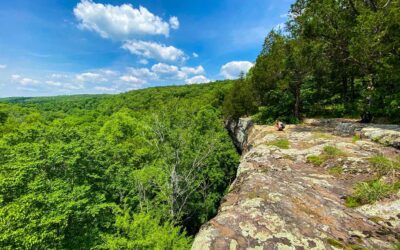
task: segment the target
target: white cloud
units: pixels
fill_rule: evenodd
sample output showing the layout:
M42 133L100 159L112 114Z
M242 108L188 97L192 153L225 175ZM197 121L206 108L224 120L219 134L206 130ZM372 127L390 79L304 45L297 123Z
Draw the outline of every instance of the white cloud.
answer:
M141 78L153 79L158 79L158 78L157 74L151 71L147 68L128 68L128 73L136 77Z
M147 65L149 63L148 60L144 59L139 60L139 63L145 65Z
M64 85L63 83L63 87L62 85L63 90L80 90L85 89L85 86L82 84L73 84L65 83Z
M186 78L187 76L185 73L180 70L177 66L165 64L163 63L159 63L154 65L151 68L153 72L154 72L158 75L175 79L179 79L182 80Z
M7 65L1 64L0 65L0 69L4 69L7 68Z
M181 71L188 75L191 74L197 75L200 74L204 74L205 72L204 68L200 65L200 66L194 68L192 67L183 67L182 66Z
M105 74L103 75L111 76L115 76L119 74L119 72L107 69L102 69L98 72Z
M198 58L199 56L197 53L193 52L192 55L194 58Z
M154 42L139 41L135 40L131 40L125 42L121 48L128 50L131 54L138 55L150 59L156 59L160 61L170 61L168 62L184 61L187 59L183 51L179 49L172 46L166 46L166 45Z
M169 19L169 23L171 27L171 29L178 29L180 25L178 18L175 16L174 16Z
M52 86L62 86L63 84L63 83L56 81L49 80L45 82L47 85Z
M202 75L198 75L200 76L195 76L191 78L185 80L186 84L192 84L207 83L211 81L206 77Z
M105 77L98 73L88 72L84 72L86 73L77 74L76 76L76 80L83 82L90 82L99 81L104 82L108 80Z
M39 83L39 81L29 78L25 77L20 76L22 75L15 74L11 76L11 79L19 84L24 86L35 85Z
M96 90L103 92L115 92L116 90L115 88L109 87L111 88L100 86L96 86L95 89Z
M17 80L21 78L21 76L17 74L14 74L11 76L12 80Z
M170 28L175 29L179 28L179 22L177 17L170 17L169 23L160 18L141 6L137 9L130 4L123 4L118 6L96 3L91 0L82 0L74 9L74 16L78 19L80 28L97 32L104 38L110 38L120 40L132 38L138 35L161 35L168 36Z
M253 63L252 63L248 61L233 61L226 64L221 67L220 74L226 79L235 79L239 77L240 73L242 73L243 72L245 74L249 71L252 66L253 68Z
M200 65L196 67L183 67L179 68L178 66L161 63L160 63L153 65L151 69L158 77L162 79L164 78L169 79L182 80L186 80L191 75L197 75L204 74L205 72L204 68Z
M147 82L143 80L131 75L124 75L120 77L120 80L130 84L138 85L146 83Z

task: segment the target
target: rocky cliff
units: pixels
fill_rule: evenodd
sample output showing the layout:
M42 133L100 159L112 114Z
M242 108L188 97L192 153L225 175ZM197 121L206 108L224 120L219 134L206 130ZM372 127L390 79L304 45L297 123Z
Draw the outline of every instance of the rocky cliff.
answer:
M274 127L254 125L247 119L230 125L231 134L236 138L236 144L243 152L236 179L222 202L217 216L203 226L195 239L192 249L370 249L393 249L400 236L400 193L393 192L370 204L351 208L344 202L353 194L355 186L359 183L379 178L387 182L398 181L399 174L396 168L391 169L390 176L382 176L381 171L370 159L377 155L389 162L395 162L400 155L400 151L394 148L399 146L400 133L398 126L365 126L350 120L308 120L302 125L290 126L283 132L275 131Z

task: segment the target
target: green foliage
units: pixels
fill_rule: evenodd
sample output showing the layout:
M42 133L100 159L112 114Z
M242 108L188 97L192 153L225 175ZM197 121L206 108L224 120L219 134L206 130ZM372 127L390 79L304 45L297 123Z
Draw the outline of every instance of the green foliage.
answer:
M329 245L339 248L343 248L344 247L343 243L334 239L330 238L328 238L327 241Z
M354 192L352 196L347 197L346 202L346 206L351 207L355 207L366 204L371 204L392 194L396 192L400 189L400 183L388 184L380 180L375 180L371 181L358 183L355 187Z
M289 149L290 145L289 140L285 138L286 139L280 139L273 141L269 142L268 145L275 146L282 149Z
M369 161L372 165L378 172L381 176L384 175L388 175L386 174L392 173L394 174L395 172L400 170L400 161L393 161L387 158L382 155L376 155L378 156L374 156L368 159Z
M0 105L1 118L0 127L0 245L5 249L89 249L93 248L170 249L189 249L192 235L197 232L200 226L216 214L220 201L230 182L234 179L239 158L225 128L221 110L225 91L233 86L231 81L200 85L154 88L110 96L86 96L3 99Z
M344 152L336 147L332 146L326 146L323 148L323 152L325 156L329 158L341 156L346 156L345 152Z
M355 143L360 140L361 140L361 137L358 135L354 135L352 139L352 142Z
M297 0L291 7L289 14L290 18L286 25L284 32L272 30L266 38L260 54L246 78L251 88L245 92L254 94L254 104L259 110L240 105L236 109L232 98L226 100L229 112L239 115L255 115L257 122L268 123L278 118L287 122L295 122L306 116L341 117L358 117L367 112L377 119L382 118L386 121L400 122L400 53L398 49L400 45L400 3L396 1L324 0L319 1L309 0ZM240 103L241 88L235 86L227 96L237 96L235 102Z
M346 156L346 154L341 150L336 147L332 146L326 146L323 148L323 152L319 155L311 155L307 157L307 161L311 163L316 166L320 166L325 162L330 159L337 157L344 156Z
M128 211L125 212L116 216L115 228L117 232L114 234L107 234L103 235L104 243L101 248L114 250L121 249L157 249L161 250L168 249L185 250L191 248L191 238L185 236L185 234L181 232L179 227L175 227L171 222L161 222L160 215L154 214L138 213L133 215Z
M224 115L226 119L237 119L243 116L247 116L255 111L256 107L254 101L254 94L251 88L249 80L244 78L243 73L240 78L234 82L232 88L236 91L229 91L224 100L223 109Z
M311 163L316 166L320 166L321 165L325 162L326 158L321 155L319 156L313 155L311 155L307 157L307 161Z
M330 168L329 168L328 172L333 175L335 176L339 176L343 174L343 168L340 166L335 166Z

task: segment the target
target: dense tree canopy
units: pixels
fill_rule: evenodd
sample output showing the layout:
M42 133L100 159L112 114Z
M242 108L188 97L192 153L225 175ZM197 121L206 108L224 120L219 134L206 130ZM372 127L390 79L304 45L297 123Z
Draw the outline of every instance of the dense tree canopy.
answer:
M230 118L257 113L256 118L266 122L279 118L289 121L295 121L305 116L359 116L367 111L377 118L383 118L387 121L400 122L400 0L298 0L292 5L289 15L289 19L284 30L273 30L267 37L253 69L251 70L241 88L233 88L232 92L241 92L242 88L249 89L243 98L252 99L255 95L257 99L253 106L244 110L241 106L236 109L230 109L224 113ZM233 106L227 98L225 106ZM254 112L254 105L258 107L258 112ZM238 97L235 93L229 95Z
M116 249L190 249L191 235L197 232L200 226L216 213L219 203L228 185L234 178L238 161L238 156L224 126L220 110L226 89L232 84L223 82L208 85L158 88L130 92L114 96L82 96L47 98L15 98L3 100L0 104L0 245L6 249L86 249L93 248Z

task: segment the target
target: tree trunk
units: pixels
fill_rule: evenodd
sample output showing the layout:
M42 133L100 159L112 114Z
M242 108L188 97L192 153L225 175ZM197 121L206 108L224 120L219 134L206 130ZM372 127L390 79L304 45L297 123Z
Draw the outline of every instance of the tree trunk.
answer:
M300 97L301 91L300 89L301 85L299 81L297 81L295 85L295 99L294 114L297 119L300 119Z

